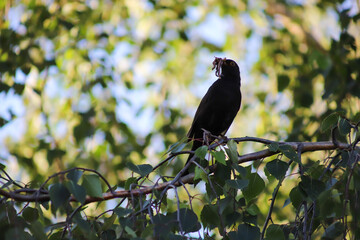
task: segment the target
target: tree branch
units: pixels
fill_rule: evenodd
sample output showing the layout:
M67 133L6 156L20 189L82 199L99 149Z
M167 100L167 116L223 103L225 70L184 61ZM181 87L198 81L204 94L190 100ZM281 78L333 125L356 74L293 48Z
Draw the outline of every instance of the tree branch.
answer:
M126 190L121 190L112 192L104 193L102 197L95 197L87 196L84 205L89 203L96 202L118 198L124 198L134 196L144 195L152 193L155 190L160 191L173 186L178 187L184 184L193 182L194 174L193 172L185 176L177 178L176 181L167 182L144 187L140 189ZM302 147L302 153L312 151L318 151L340 149L348 149L352 146L344 142L335 144L330 141L326 142L279 142L279 144L286 144L292 146L296 150L301 143ZM43 202L50 201L50 194L39 192L29 195L21 194L19 190L11 191L7 191L3 189L0 189L0 195L4 196L5 198L12 199L19 202ZM258 160L280 153L278 152L273 152L267 149L243 155L238 158L238 164ZM246 137L244 138L234 138L233 140L237 142L249 141L253 141L268 144L274 141L258 138ZM77 201L72 195L69 201L75 202ZM225 139L220 143L225 143L230 139ZM178 176L182 176L179 173Z
M334 150L335 149L350 149L351 145L350 145L346 143L338 143L338 146L332 142L328 141L324 142L288 142L285 144L292 146L293 150L297 150L299 144L303 145L302 149L302 153L312 151ZM280 153L278 152L273 152L267 149L265 150L264 150L239 156L238 163L240 164L246 162L257 160L271 156Z

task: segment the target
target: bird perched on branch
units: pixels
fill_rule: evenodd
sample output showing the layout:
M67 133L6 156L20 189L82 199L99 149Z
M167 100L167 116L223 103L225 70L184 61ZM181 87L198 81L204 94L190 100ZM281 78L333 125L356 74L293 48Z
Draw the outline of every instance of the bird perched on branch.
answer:
M207 143L209 144L215 140L214 137L209 137L208 139L204 139L204 130L208 131L214 136L225 135L240 108L241 102L241 96L240 87L241 85L240 70L236 62L230 59L215 57L212 70L215 69L215 74L218 78L210 87L205 95L202 99L195 114L192 125L187 135L189 141L193 140L193 144L191 150L194 151L198 148ZM194 156L191 153L188 158L187 163Z

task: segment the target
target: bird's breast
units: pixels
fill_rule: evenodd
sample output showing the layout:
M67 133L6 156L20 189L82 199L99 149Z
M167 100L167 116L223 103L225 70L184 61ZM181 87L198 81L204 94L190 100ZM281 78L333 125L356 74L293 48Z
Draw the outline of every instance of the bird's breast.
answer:
M218 88L218 90L216 94L217 95L216 97L217 101L218 101L224 105L230 104L231 103L233 104L241 101L241 95L240 88L239 86L235 84L230 84L232 85L221 87L223 88Z

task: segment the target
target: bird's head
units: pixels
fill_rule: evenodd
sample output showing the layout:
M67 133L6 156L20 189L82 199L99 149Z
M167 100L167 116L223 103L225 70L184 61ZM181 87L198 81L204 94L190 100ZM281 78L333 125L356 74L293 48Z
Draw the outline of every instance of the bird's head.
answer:
M215 75L218 77L227 76L240 77L240 70L236 62L230 59L222 58L215 57L215 59L213 62L213 68L211 69L215 69Z

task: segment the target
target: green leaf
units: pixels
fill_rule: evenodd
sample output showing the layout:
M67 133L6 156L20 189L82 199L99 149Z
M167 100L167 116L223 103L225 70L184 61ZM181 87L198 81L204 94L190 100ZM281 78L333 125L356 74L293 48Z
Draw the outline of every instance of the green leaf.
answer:
M238 163L232 163L232 165L231 165L233 169L234 169L242 176L246 176L247 172L245 167L242 166L237 164Z
M187 208L181 208L180 211L180 221L182 229L185 233L193 232L198 231L201 227L201 226L198 221L197 215L191 210Z
M211 155L215 158L216 162L218 162L226 166L227 165L225 159L226 156L225 155L223 151L220 151L216 152L211 152Z
M12 87L15 91L16 94L21 95L22 95L23 91L24 91L25 85L23 84L19 84L15 83Z
M119 207L115 209L114 208L114 212L118 215L119 218L124 217L129 214L133 212L133 210L131 209Z
M125 183L125 187L124 185L125 190L130 190L131 185L133 184L137 184L137 178L135 177L131 177L127 179Z
M76 169L74 169L70 171L66 176L67 178L75 183L78 183L79 180L83 174L83 171Z
M243 214L242 222L243 220L243 222L248 224L252 224L256 226L257 226L258 222L258 216L254 216L249 214ZM245 198L244 201L245 203Z
M287 198L284 203L282 208L283 208L290 204L291 202L290 198Z
M232 188L241 190L249 185L249 180L247 179L237 179L235 180L226 180L226 184L230 187Z
M338 127L340 134L344 136L349 134L351 130L351 126L349 122L344 118L339 118L338 123Z
M1 127L8 123L10 119L7 120L1 117L0 118L0 127Z
M216 204L218 208L217 207L219 214L224 214L225 209L226 209L230 206L232 207L234 203L234 199L230 197L224 197L226 198L222 198L216 203L218 204ZM234 209L230 210L233 211L233 210Z
M212 229L219 224L219 216L217 212L217 206L209 205L205 205L202 210L200 215L201 221L203 225Z
M256 216L261 213L260 210L256 204L251 204L250 206L246 208L246 211L251 215Z
M325 132L330 129L338 122L339 114L338 112L334 112L329 115L322 121L321 126L321 132Z
M84 234L85 233L91 233L91 226L89 222L83 219L79 213L76 213L74 218L73 218L75 223L77 224Z
M282 230L280 225L275 224L271 224L266 230L266 240L285 240L285 236L283 230Z
M171 214L170 212L168 215L158 214L153 217L154 227L155 236L158 237L155 239L159 239L159 236L166 236L170 232L174 225L174 224L178 224L177 219L176 211L175 213Z
M352 118L353 121L355 122L359 122L360 120L360 112L357 112ZM360 14L359 15L360 17Z
M256 95L256 96L259 100L259 102L260 100L263 104L267 95L267 93L263 91L259 91L261 92L257 92Z
M238 158L237 145L235 141L234 140L230 140L227 144L228 148L227 147L226 151L230 159L233 163L237 163L238 162Z
M0 92L4 92L3 91L7 92L12 88L10 86L2 82L0 82Z
M34 93L39 94L37 95L41 96L42 92L40 89L34 88L32 89Z
M39 214L37 209L36 208L28 207L24 209L22 215L27 222L32 222L36 221L39 217Z
M154 229L154 225L148 225L145 227L146 228L142 230L141 235L141 239L155 239L153 238L155 230ZM116 238L117 237L113 238L116 239Z
M266 166L266 167L270 174L274 176L275 178L279 180L282 179L285 175L288 169L288 164L285 162L278 159L276 159L272 161L267 163Z
M205 157L208 151L208 147L204 145L205 146L202 146L196 149L195 152L195 156L200 159L205 159Z
M66 187L62 184L60 183L56 183L52 185L51 186L49 191L50 199L51 201L55 209L56 209L68 201L69 201L70 193Z
M213 174L212 180L215 181L218 186L224 186L227 179L230 179L231 173L232 170L230 166L226 165L226 166L222 164L218 164L216 168L215 169L214 176ZM227 161L227 164L230 164L230 161Z
M47 239L43 225L38 221L36 221L30 224L30 230L33 235L34 239L41 240L45 240Z
M278 87L278 92L281 92L286 89L290 82L290 78L286 75L278 75L277 79Z
M343 206L341 203L340 198L340 194L335 190L331 190L330 188L330 190L322 192L318 198L317 201L321 202L319 210L319 216L322 218L334 218L341 217L343 213Z
M49 233L51 234L48 238L48 240L60 240L62 237L62 232L60 231L53 233Z
M107 218L105 218L104 223L101 227L101 230L104 231L109 229L113 227L114 222L116 219L116 214L112 214L111 217Z
M1 235L5 237L1 239L8 240L22 240L35 239L35 238L31 236L28 232L22 231L18 228L20 227L11 227L13 228L5 229L6 230L5 234L3 234Z
M147 175L152 172L153 168L151 165L147 164L136 165L130 162L129 162L126 164L129 169L134 172L139 174L142 178L143 177Z
M101 232L101 237L100 239L112 240L116 240L117 238L116 236L116 232L112 229L107 229ZM105 222L104 225L106 224Z
M252 173L247 177L249 181L249 182L248 186L244 189L242 191L247 202L248 202L257 196L262 192L265 187L265 183L263 179L256 173Z
M70 193L74 195L75 199L79 201L79 202L83 204L85 202L86 198L86 192L85 188L72 181L69 181L65 183L65 185L70 192Z
M311 200L315 201L318 197L326 188L325 183L321 181L314 179L313 179L308 176L302 176L301 179L302 180L299 184L300 189L304 191Z
M299 187L294 187L290 192L289 196L293 206L297 209L304 200L304 196L302 194L299 189Z
M279 150L279 143L275 142L270 143L272 144L267 145L268 149L272 152L278 152Z
M300 160L297 153L296 152L292 147L293 146L287 145L280 145L279 148L280 152L284 154L285 156L291 160L300 164L301 164Z
M101 183L98 175L84 175L83 177L83 181L81 186L85 188L88 195L94 197L102 197L102 190Z
M47 155L47 161L50 163L48 164L52 164L54 160L60 158L66 154L66 152L60 149L51 149L53 150L48 150Z
M73 134L75 138L77 143L80 143L84 138L92 136L94 133L95 132L94 127L88 120L89 119L85 117L81 119L79 125L75 126L73 129Z
M184 140L175 143L170 146L168 152L167 150L167 154L170 153L176 153L182 151L187 144L185 141L186 140L184 137Z
M195 171L194 179L195 181L199 179L200 179L206 182L208 182L207 173L202 170L201 168L197 167L196 166Z
M342 235L344 231L344 227L342 223L340 222L335 222L332 224L327 228L326 228L324 233L322 237L322 238L329 239L335 239L341 235Z
M260 230L258 227L250 225L245 223L246 224L240 224L238 227L238 228L237 232L230 232L229 235L230 240L237 240L241 239L248 240L256 240L260 239Z

